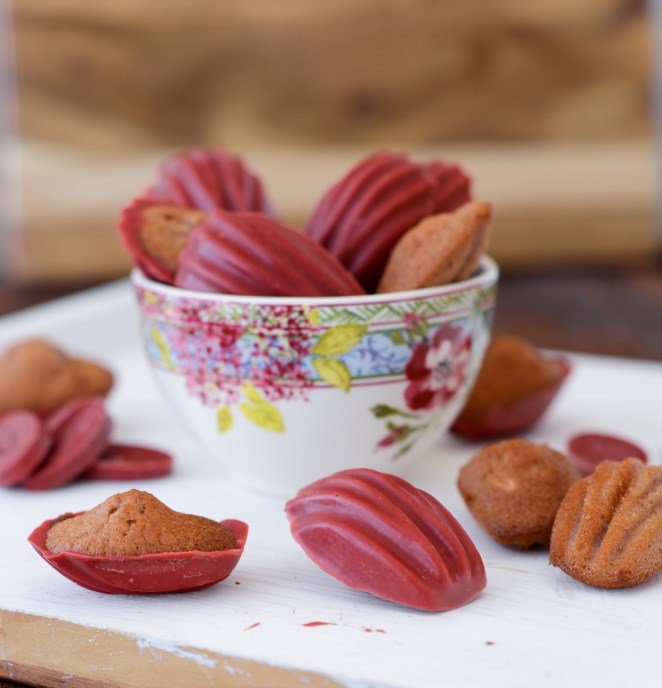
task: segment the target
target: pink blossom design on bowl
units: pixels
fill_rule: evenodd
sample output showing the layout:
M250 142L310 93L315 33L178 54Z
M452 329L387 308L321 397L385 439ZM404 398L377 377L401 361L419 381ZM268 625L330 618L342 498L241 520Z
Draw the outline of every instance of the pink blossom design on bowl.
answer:
M473 341L470 331L456 322L444 322L430 335L428 322L416 315L405 316L406 336L399 334L397 338L411 347L413 353L405 367L405 375L409 382L404 392L405 410L383 404L376 405L371 410L376 419L386 418L387 433L377 443L375 450L381 450L400 445L393 458L397 459L409 451L415 443L418 436L430 427L434 420L435 410L442 410L462 389L470 369Z
M494 290L492 286L476 290L471 302L463 295L445 295L434 301L420 296L393 303L328 306L311 303L267 304L200 297L195 299L138 286L147 354L155 368L180 376L190 395L215 412L216 427L221 434L231 431L239 415L269 432L283 433L287 430L282 402L309 402L316 388L335 388L347 394L356 386L383 384L387 380L403 386L395 398L403 401L391 406L393 396L369 409L376 419L386 418L386 434L376 442L378 450L397 444L395 459L408 451L424 431L436 427L450 401L456 397L472 374L471 362L481 344L471 338L475 312L481 314L482 327L490 327L487 318L493 306ZM451 318L438 323L439 312L449 312Z
M453 398L462 387L471 358L471 335L458 326L450 323L446 323L437 329L430 341L422 341L414 348L412 356L405 369L405 373L410 382L405 392L405 401L411 410L430 409L443 405Z

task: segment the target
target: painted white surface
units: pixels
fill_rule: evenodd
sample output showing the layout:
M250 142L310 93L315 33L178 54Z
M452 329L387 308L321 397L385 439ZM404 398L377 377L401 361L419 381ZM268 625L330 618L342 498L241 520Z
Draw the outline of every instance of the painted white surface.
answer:
M218 518L234 517L249 521L251 529L244 557L229 580L210 589L182 595L133 598L98 594L77 587L48 567L31 549L25 538L35 525L62 512L89 508L113 493L130 487L125 483L81 483L44 494L7 490L0 492L0 607L131 633L141 639L141 648L169 648L176 652L192 652L208 662L204 649L343 677L349 685L381 685L417 688L448 686L636 686L643 688L659 684L659 657L662 610L662 577L630 590L605 591L583 586L547 564L546 552L516 552L499 546L482 533L466 510L454 485L458 469L476 448L448 439L425 459L410 467L407 478L435 494L459 519L478 546L487 566L488 588L476 601L461 609L439 615L408 610L347 589L317 569L290 538L282 501L252 495L231 483L220 468L178 428L159 394L137 343L134 314L128 288L123 284L0 321L0 345L39 331L76 350L109 362L119 375L119 384L109 403L119 441L139 441L170 448L177 457L176 474L170 478L134 484L153 493L173 508ZM560 448L574 430L611 430L634 438L649 451L653 463L662 463L662 364L577 356L575 373L545 421L530 435ZM307 628L301 624L318 620L338 625ZM383 629L386 633L366 632L363 628Z

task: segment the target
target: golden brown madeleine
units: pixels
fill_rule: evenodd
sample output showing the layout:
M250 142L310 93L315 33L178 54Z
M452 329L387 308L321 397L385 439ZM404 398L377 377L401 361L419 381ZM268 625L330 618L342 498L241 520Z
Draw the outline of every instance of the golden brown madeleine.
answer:
M169 552L202 551L219 551L236 548L236 539L231 530L221 523L202 517L173 511L149 493L133 489L127 492L115 494L91 510L80 515L66 514L51 526L47 534L46 545L49 551L55 554L66 551L77 552L95 556L119 557Z
M468 278L474 272L487 245L491 233L492 219L492 206L483 202L469 202L454 212L426 217L402 237L392 251L378 287L378 293L401 291L436 286Z
M0 414L13 409L28 409L40 414L48 413L74 399L85 396L105 396L110 390L113 384L113 375L109 370L93 362L70 357L64 352L46 340L34 339L17 343L0 355Z
M527 548L537 544L548 546L556 513L568 489L578 478L579 474L566 457L544 445L533 444L524 439L513 439L486 446L461 470L458 481L458 487L471 513L488 535L501 544Z
M574 578L589 585L607 588L630 587L646 581L662 569L662 466L645 466L639 459L631 458L621 462L603 461L593 474L581 480L571 487L564 499L557 514L551 538L550 563Z

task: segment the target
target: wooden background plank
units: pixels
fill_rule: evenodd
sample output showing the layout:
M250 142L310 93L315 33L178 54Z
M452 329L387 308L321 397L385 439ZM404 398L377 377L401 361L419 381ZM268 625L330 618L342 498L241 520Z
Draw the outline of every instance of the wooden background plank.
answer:
M299 0L161 0L157 13L151 0L116 0L106 8L80 0L23 0L15 4L18 76L21 87L21 124L25 136L114 152L216 142L242 147L260 145L381 145L392 142L427 145L445 141L606 140L647 136L650 130L650 38L646 3L635 0L508 0L445 2L421 0L336 0L331 3L306 3Z
M502 265L514 268L540 266L650 264L654 252L653 215L654 181L652 152L647 140L626 143L501 145L424 148L413 151L420 160L441 155L462 162L476 180L476 195L496 203L497 219L491 252ZM22 198L24 232L16 238L17 254L9 264L12 278L22 281L72 282L115 277L127 271L129 263L116 235L115 227L120 208L147 183L164 154L110 158L89 152L73 152L66 148L37 144L24 146ZM369 149L333 149L295 148L287 149L248 149L244 157L263 175L280 214L295 226L302 226L323 191Z

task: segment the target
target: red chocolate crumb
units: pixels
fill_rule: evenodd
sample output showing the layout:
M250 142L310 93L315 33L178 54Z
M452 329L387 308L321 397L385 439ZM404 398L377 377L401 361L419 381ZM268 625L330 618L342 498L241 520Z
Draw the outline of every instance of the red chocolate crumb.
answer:
M302 624L300 624L304 627L314 627L330 625L337 625L337 624L333 622L316 621L312 621Z

